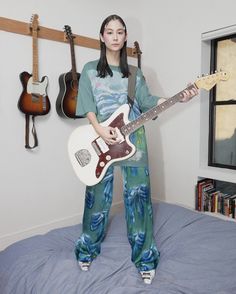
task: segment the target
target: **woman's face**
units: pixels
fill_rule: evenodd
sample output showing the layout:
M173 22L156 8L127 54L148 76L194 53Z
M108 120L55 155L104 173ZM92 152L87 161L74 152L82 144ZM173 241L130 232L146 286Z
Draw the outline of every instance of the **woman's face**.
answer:
M127 39L127 35L124 27L119 20L111 20L105 27L103 35L99 35L103 43L104 42L107 49L107 50L115 52L120 51L124 45L124 44Z

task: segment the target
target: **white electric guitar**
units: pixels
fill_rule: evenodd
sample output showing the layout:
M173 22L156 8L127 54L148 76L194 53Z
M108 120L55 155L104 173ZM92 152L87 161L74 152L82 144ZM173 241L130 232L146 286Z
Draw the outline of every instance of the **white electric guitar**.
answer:
M128 104L125 104L120 107L113 113L109 119L100 124L103 126L110 126L116 129L118 135L119 143L112 145L107 145L103 139L96 133L92 125L81 126L75 129L70 136L68 146L69 158L76 174L83 183L89 186L95 185L101 181L110 165L115 162L127 159L133 155L136 151L136 147L130 142L129 137L130 134L142 126L146 122L158 116L162 112L181 100L184 90L190 90L194 87L210 90L216 83L222 80L227 80L229 76L226 72L220 72L210 75L204 76L195 81L196 82L185 89L162 103L141 114L138 118L129 122L128 117L130 108Z

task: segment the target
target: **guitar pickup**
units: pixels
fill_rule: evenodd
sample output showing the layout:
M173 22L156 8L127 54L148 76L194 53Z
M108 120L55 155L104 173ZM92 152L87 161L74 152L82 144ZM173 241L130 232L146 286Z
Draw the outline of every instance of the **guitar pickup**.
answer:
M98 146L97 145L96 141L93 141L92 144L93 147L98 156L102 155L101 154L101 152Z
M105 153L110 150L109 149L109 148L105 141L100 137L97 138L97 139L92 142L92 144L94 148L98 155L100 155L102 153L104 154Z

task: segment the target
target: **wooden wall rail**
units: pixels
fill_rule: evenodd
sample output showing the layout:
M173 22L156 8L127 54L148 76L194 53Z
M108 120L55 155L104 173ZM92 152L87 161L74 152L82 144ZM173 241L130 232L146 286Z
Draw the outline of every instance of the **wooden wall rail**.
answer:
M10 19L2 17L0 17L0 30L24 35L29 36L31 36L30 23L23 22ZM65 35L63 31L53 29L41 26L39 26L38 37L39 38L55 41L67 43L68 42L65 37ZM76 45L89 48L96 49L100 49L99 40L74 34L73 32L73 36L75 36L74 43ZM137 58L136 50L137 49L128 47L127 52L128 56Z

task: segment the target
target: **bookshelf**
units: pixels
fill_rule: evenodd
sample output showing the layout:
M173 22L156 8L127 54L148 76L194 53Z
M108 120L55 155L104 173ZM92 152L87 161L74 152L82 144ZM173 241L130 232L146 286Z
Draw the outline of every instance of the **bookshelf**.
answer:
M195 209L199 211L211 213L215 213L223 215L231 218L236 219L236 183L229 182L217 180L210 178L199 178L196 186L196 190Z

